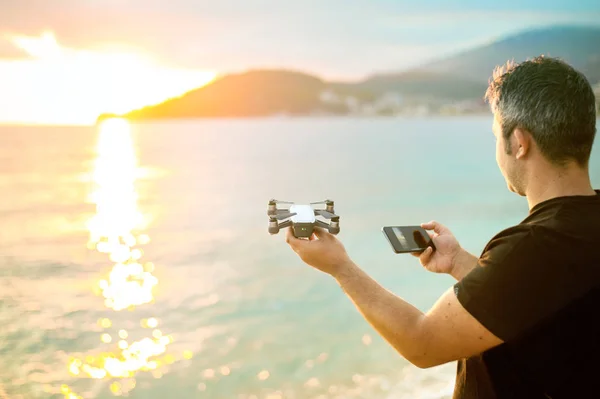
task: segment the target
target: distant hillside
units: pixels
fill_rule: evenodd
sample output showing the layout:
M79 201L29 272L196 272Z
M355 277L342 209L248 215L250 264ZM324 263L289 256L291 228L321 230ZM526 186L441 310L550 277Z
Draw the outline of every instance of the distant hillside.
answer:
M256 117L283 114L289 115L342 114L406 114L439 112L448 113L480 112L485 109L482 98L493 69L511 59L518 62L542 54L562 58L586 74L593 84L600 82L600 28L558 26L527 31L472 50L463 52L401 73L378 74L359 82L349 83L327 82L317 77L295 71L281 70L257 70L222 77L207 85L170 100L122 115L133 120L173 118L221 117Z
M598 54L594 57L590 57L589 61L580 69L588 78L592 83L596 82L600 83L600 54Z
M326 83L316 77L293 71L269 71L263 70L225 76L199 89L191 91L180 97L169 100L161 104L147 107L128 113L127 117L132 119L157 118L229 117L238 117L261 116L283 113L294 115L306 114L314 111L316 106L319 102L319 95L326 87ZM336 106L324 104L322 108L322 112L336 112Z
M425 65L419 69L427 72L448 74L466 79L478 81L487 81L496 65L504 64L508 59L520 62L541 54L564 59L576 68L582 70L588 68L595 62L597 67L600 60L600 27L590 27L556 26L557 27L540 28L526 31L516 35L502 39L489 45L460 53L448 58L439 60Z
M435 98L447 100L460 100L477 98L482 96L487 87L487 80L475 80L468 78L458 77L446 72L435 72L416 69L403 73L383 75L376 75L366 80L355 85L366 91L371 91L377 93L392 92L396 92L400 93L404 96L415 98Z

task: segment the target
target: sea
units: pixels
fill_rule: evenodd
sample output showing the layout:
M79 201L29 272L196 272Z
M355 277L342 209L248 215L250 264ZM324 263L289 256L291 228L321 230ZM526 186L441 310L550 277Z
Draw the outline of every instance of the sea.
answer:
M381 285L425 312L454 282L450 276L427 272L411 255L395 254L380 229L387 225L412 225L436 219L450 228L465 248L478 256L489 239L503 229L520 222L528 213L527 200L509 191L496 163L491 115L472 116L391 118L285 118L170 121L132 124L115 118L95 127L1 126L0 140L0 398L222 398L251 399L398 398L439 399L452 397L456 362L421 370L404 359L369 325L332 277L305 265L285 241L285 230L273 235L268 233L267 203L271 198L303 204L331 199L340 218L340 240L353 260ZM595 145L590 167L594 188L600 188L600 149Z

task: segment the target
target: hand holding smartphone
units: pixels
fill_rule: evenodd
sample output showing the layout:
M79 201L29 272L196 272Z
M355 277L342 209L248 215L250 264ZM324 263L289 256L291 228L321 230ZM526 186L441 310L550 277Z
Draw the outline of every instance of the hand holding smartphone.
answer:
M430 246L435 250L435 247L431 238L425 229L420 226L384 226L382 231L386 237L395 253L418 253L422 252Z

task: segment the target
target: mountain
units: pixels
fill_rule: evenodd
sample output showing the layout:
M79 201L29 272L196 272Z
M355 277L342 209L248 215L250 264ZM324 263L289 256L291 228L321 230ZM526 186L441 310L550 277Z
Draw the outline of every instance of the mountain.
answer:
M382 74L375 75L360 84L376 90L382 87L396 88L405 92L417 91L456 99L477 97L484 91L495 67L504 64L509 60L521 62L542 54L563 59L585 74L592 83L600 82L600 27L557 26L553 27L532 29L471 50L465 51L452 56L434 61L402 73Z
M257 117L282 114L291 115L336 114L396 114L420 112L478 112L486 109L482 99L489 79L495 67L511 60L519 62L541 54L562 58L584 73L593 84L600 82L600 27L556 26L526 31L468 51L427 63L419 67L399 73L376 74L362 81L349 83L327 82L319 78L302 72L286 70L253 70L243 73L224 76L207 85L161 103L129 112L122 116L135 120L174 118L220 117Z
M582 73L584 73L591 83L597 82L600 83L600 53L594 57L590 57L588 61L581 69Z
M326 88L327 84L319 78L295 71L277 70L258 70L239 74L224 76L201 88L189 92L180 97L155 105L130 112L126 116L132 119L143 119L147 117L158 118L228 117L268 116L272 114L285 113L296 115L308 114L315 109L315 105L319 103L319 94ZM335 106L322 107L324 112L330 111L335 113Z
M577 69L582 70L590 67L595 61L597 66L600 59L600 27L557 26L529 30L497 41L488 45L462 52L450 57L432 62L418 69L426 72L450 74L457 77L479 81L487 81L496 65L503 65L508 59L520 62L541 54L552 57L558 57L564 59Z
M375 75L354 86L362 88L365 91L371 91L375 93L394 92L400 93L404 96L408 96L412 98L435 98L445 100L458 100L469 99L482 96L487 87L487 81L483 80L477 80L466 77L456 76L450 72L441 71L439 72L430 71L423 69L414 69L406 72L394 74L385 74Z

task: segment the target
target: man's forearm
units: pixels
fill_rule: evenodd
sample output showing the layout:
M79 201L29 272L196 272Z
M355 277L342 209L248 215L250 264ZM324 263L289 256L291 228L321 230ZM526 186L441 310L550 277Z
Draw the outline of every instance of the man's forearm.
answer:
M377 330L379 334L405 358L415 365L423 364L421 360L426 356L420 344L422 340L422 332L420 331L421 321L424 316L422 312L413 306L387 290L369 276L355 264L351 262L347 267L343 267L333 276L367 321Z
M460 252L457 255L453 262L454 266L451 275L458 281L462 280L462 278L468 274L472 269L476 267L478 260L478 258L465 250L461 248Z

